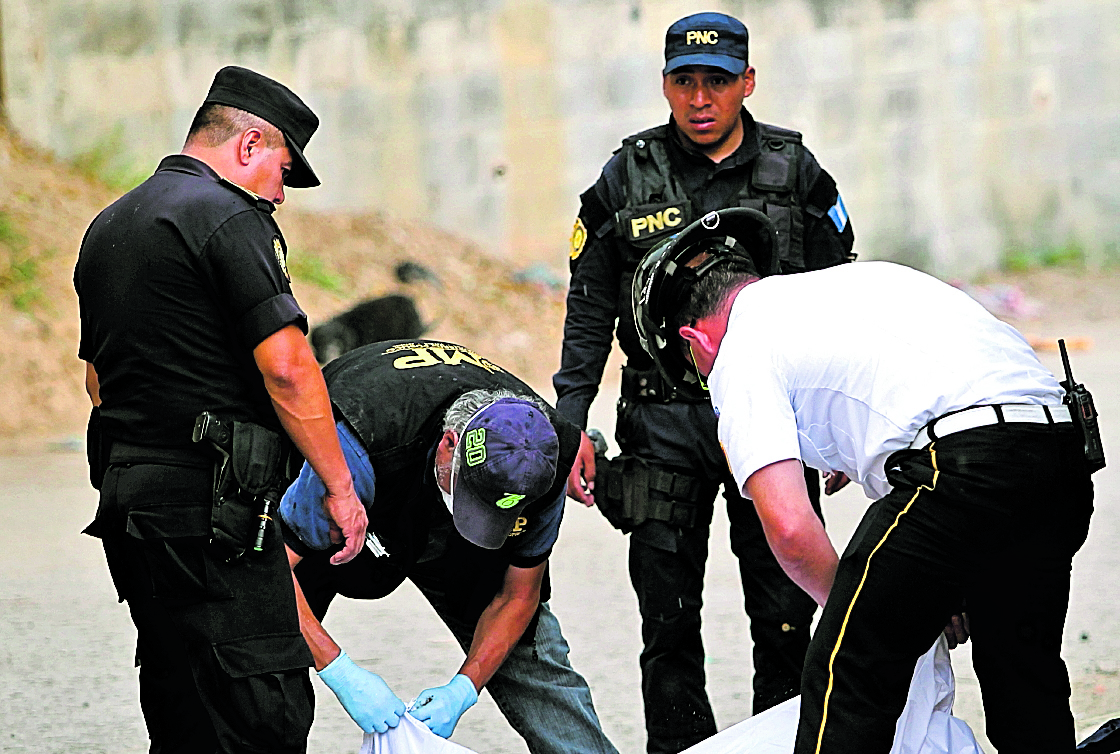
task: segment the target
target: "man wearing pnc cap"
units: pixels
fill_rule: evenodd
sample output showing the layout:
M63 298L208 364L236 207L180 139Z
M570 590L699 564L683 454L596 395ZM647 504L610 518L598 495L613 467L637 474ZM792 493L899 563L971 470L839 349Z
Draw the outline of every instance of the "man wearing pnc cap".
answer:
M220 69L191 126L182 153L164 158L153 176L100 213L85 234L75 272L81 319L80 358L86 362L86 384L93 406L89 437L91 482L102 491L96 518L85 532L102 539L112 578L136 625L141 704L154 752L304 752L314 709L309 673L312 657L300 633L295 597L279 526L262 506L266 492L289 482L283 460L295 446L324 481L322 503L342 547L334 561L349 561L365 543L366 518L336 436L324 380L305 338L308 320L291 293L286 263L286 246L272 215L287 186L306 187L320 183L302 154L319 120L295 94L277 82L242 67ZM196 419L206 411L221 421L205 434L232 454L220 462L210 442L195 442Z
M731 526L731 548L738 557L754 647L754 712L759 712L796 694L815 605L783 572L769 550L753 505L739 494L716 438L716 421L707 394L695 384L676 388L664 383L638 341L628 295L635 268L646 251L712 210L740 206L764 212L777 226L782 272L827 268L851 260L854 235L833 179L802 144L800 133L755 121L742 103L755 89L755 69L748 64L748 31L740 21L721 13L699 13L673 23L666 36L662 89L672 113L667 124L630 136L583 195L571 242L571 271L561 368L554 378L558 410L578 426L585 426L615 335L627 356L615 433L623 455L596 468L590 442L584 445L573 469L568 492L588 505L594 500L622 530L631 532L630 573L643 621L642 682L649 752L677 752L717 732L706 692L700 613L709 531L717 490L723 485ZM806 475L814 504L819 509L818 481L812 473ZM758 326L781 329L783 311ZM838 488L844 478L838 475L826 489Z
M336 594L365 599L385 597L407 578L420 589L467 654L464 662L448 683L420 691L410 713L443 738L450 736L462 714L474 704L484 685L508 720L535 753L616 752L601 729L586 682L569 664L567 645L549 605L548 559L559 532L567 477L580 443L580 433L513 375L469 349L451 343L424 340L383 342L356 349L331 362L324 370L336 418L339 438L368 516L371 545L345 566L331 567L331 527L320 506L322 485L314 469L306 467L284 496L280 511L291 563L305 600L300 599L301 624L320 676L362 730L382 732L397 725L406 706L379 676L356 665L319 623ZM387 647L386 652L404 653L421 651L407 645Z

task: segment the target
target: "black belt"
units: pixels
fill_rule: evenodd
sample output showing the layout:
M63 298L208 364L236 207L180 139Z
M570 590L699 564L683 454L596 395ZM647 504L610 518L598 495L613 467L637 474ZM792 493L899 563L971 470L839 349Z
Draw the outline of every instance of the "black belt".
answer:
M190 448L147 446L134 445L113 440L109 456L109 464L138 464L142 463L203 468L211 468L214 464L214 458L208 453Z

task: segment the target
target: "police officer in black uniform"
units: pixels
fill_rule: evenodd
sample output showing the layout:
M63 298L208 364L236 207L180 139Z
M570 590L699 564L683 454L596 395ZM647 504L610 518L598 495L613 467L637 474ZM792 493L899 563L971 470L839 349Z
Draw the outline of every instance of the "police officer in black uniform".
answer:
M586 681L571 667L558 620L549 608L548 562L563 516L566 481L581 441L580 432L519 379L472 350L447 342L396 340L360 347L331 362L324 371L336 415L339 436L378 545L338 568L329 564L328 522L321 516L319 479L307 466L284 496L280 511L293 569L307 602L300 602L301 621L320 676L363 730L382 732L397 725L405 707L380 677L356 664L324 631L320 623L336 594L363 599L384 598L408 578L421 590L466 652L466 659L448 684L420 692L410 713L446 739L485 685L510 723L536 754L618 754L602 731Z
M153 176L100 213L85 234L75 272L81 319L80 358L86 362L86 385L94 406L90 424L91 481L102 491L96 519L85 531L102 539L112 579L136 626L141 702L153 752L304 752L314 710L308 669L313 659L300 633L294 593L280 529L265 505L286 480L283 460L295 445L326 481L322 504L346 541L335 562L352 559L364 544L366 519L339 445L323 378L305 338L308 320L292 295L286 267L286 246L271 213L284 198L284 186L309 187L320 184L301 152L319 124L314 114L295 94L277 82L240 67L221 69L193 122L182 153L165 158ZM202 435L218 442L194 442L196 420L205 411L215 420Z
M738 20L719 13L700 13L673 23L666 36L663 90L672 111L670 123L627 137L594 186L584 193L572 238L571 271L561 368L554 378L558 410L583 427L616 332L626 356L616 434L623 456L596 468L589 441L584 443L569 483L569 494L590 504L590 482L599 506L623 531L631 530L630 571L643 621L642 681L649 752L677 752L717 732L706 692L700 624L701 595L714 497L721 483L728 503L732 549L738 557L754 646L754 712L761 711L797 694L815 603L783 573L769 550L753 506L738 494L716 438L716 420L702 385L673 388L665 386L638 342L629 297L634 270L645 251L710 211L737 205L763 211L776 226L783 273L817 269L851 261L854 235L834 181L802 144L800 133L757 122L741 104L753 91L755 70L747 65L747 30ZM819 484L811 473L806 476L819 514ZM759 327L780 327L781 312L772 320Z

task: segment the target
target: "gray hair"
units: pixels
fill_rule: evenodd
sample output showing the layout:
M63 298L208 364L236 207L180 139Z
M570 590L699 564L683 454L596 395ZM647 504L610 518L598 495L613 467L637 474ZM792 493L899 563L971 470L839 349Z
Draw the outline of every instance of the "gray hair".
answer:
M454 431L460 438L465 431L468 423L480 411L497 401L506 398L510 398L525 401L532 404L540 411L547 416L546 406L539 397L532 395L518 394L506 389L476 389L463 394L452 403L445 413L443 423L445 431Z

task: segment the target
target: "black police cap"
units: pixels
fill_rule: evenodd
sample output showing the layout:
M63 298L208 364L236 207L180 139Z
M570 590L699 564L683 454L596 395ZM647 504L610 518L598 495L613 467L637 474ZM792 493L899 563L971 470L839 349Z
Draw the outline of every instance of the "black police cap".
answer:
M254 114L278 128L284 134L292 159L292 166L284 182L289 187L302 188L319 186L320 182L304 156L303 151L319 124L318 118L300 98L285 86L252 70L236 66L227 66L218 71L204 102L225 105Z
M666 63L662 73L667 75L680 68L687 66L709 66L723 69L736 76L742 74L747 68L749 33L743 23L731 16L715 12L702 12L682 18L670 26L666 34L664 55Z

